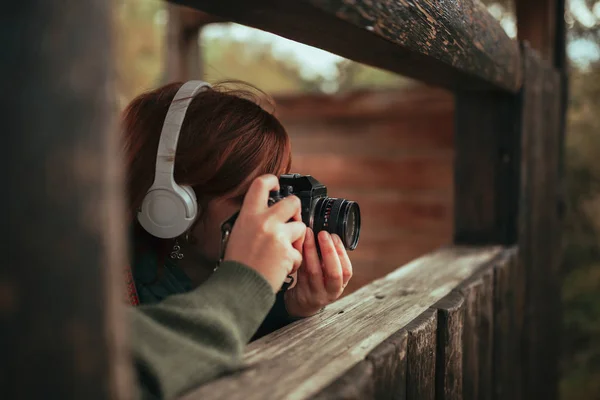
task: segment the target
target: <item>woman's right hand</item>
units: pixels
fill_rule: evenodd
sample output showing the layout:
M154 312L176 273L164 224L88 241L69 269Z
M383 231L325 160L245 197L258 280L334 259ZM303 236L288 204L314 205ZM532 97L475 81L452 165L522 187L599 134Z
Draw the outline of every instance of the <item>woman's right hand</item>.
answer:
M279 290L287 276L298 268L302 262L302 249L306 228L301 221L301 206L299 198L295 196L289 196L270 207L268 206L269 192L275 190L279 190L279 183L277 177L273 175L263 175L254 180L247 193L227 245L224 260L238 261L257 271L269 282L275 293Z

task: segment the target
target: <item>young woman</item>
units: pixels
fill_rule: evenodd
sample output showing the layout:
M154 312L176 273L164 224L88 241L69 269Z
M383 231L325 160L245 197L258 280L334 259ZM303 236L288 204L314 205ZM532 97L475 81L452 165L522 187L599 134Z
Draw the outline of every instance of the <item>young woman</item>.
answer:
M192 100L185 115L175 155L174 177L177 184L190 186L195 193L199 209L197 219L185 233L176 239L160 239L149 234L136 221L137 212L154 179L158 144L167 111L182 83L173 83L139 96L125 109L123 123L127 169L128 207L131 219L131 242L133 289L130 299L137 307L132 311L133 331L132 345L143 389L160 397L174 396L234 367L246 343L251 339L278 328L295 319L313 315L340 296L352 274L351 263L339 237L322 231L317 237L300 222L300 205L297 197L291 196L272 206L267 206L268 192L278 188L277 175L289 172L291 161L290 141L284 128L274 116L262 108L249 90L229 90L225 84L200 91ZM221 242L220 224L241 208L240 214L232 232L223 261L217 269ZM286 276L297 271L296 286L284 292L279 291ZM321 258L316 254L316 239L321 249Z

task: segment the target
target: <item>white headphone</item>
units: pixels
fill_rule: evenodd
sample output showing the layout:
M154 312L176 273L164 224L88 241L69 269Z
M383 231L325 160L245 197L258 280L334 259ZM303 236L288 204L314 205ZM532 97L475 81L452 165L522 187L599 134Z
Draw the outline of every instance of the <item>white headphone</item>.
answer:
M187 109L193 99L201 90L212 87L208 83L201 81L189 81L181 86L170 105L163 125L159 142L156 163L156 169L154 182L147 192L137 215L140 225L148 232L154 236L161 238L174 238L181 235L190 228L196 218L198 209L196 197L193 189L189 186L179 186L174 179L174 165L178 139Z

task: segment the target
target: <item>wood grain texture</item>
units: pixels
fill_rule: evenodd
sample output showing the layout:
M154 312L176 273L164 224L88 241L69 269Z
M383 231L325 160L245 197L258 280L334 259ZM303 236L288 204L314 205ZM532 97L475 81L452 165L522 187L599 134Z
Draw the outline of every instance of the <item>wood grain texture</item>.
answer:
M114 123L111 52L109 3L103 0L50 2L42 0L24 0L13 4L1 14L3 55L0 59L0 77L2 90L11 94L0 99L0 112L4 133L3 172L5 179L2 201L4 232L11 234L0 241L4 258L0 274L0 384L3 399L131 399L129 382L131 363L125 350L125 325L121 305L124 294L122 267L126 266L122 174Z
M463 296L457 292L452 292L433 306L437 311L438 326L437 327L437 349L435 378L436 382L436 394L435 398L438 400L447 400L451 399L460 400L463 398L463 378L462 374L463 370L463 332L465 308Z
M316 395L310 398L317 400L327 400L331 399L346 400L360 400L379 399L375 394L376 387L375 384L375 373L372 363L365 360L360 362L353 367L342 376Z
M524 340L522 359L523 370L524 398L555 400L558 396L557 384L559 375L558 367L559 350L556 344L560 342L560 291L558 271L561 256L560 252L558 206L560 198L559 171L559 158L561 119L561 93L560 76L551 66L541 60L527 45L523 47L526 84L523 89L522 148L519 242L520 262L524 269L526 286Z
M375 398L379 400L406 400L407 354L408 333L404 329L391 336L369 353L366 359L373 365L374 371L374 376Z
M436 378L436 350L437 318L437 311L430 308L406 326L408 334L407 399L412 400L435 400Z
M463 294L465 301L465 312L463 334L463 389L464 399L492 399L493 345L493 267L488 264L487 268L478 273L473 279L461 285L458 290Z
M511 399L520 400L522 396L522 376L520 359L522 350L521 345L522 334L523 298L524 281L518 267L517 251L515 247L503 257L494 268L494 338L493 356L494 400Z
M233 376L228 376L200 388L185 398L192 399L276 399L280 398L299 399L309 398L331 384L351 368L363 360L374 349L392 335L405 327L477 270L501 253L499 248L486 248L448 247L422 257L329 306L321 313L283 328L250 344L245 357L246 368Z
M428 83L455 89L460 87L483 88L495 87L514 92L520 88L520 57L517 43L509 38L500 25L477 0L465 0L441 3L425 1L353 0L316 0L290 1L263 0L249 2L245 0L227 0L217 2L208 0L175 0L174 2L196 8L242 24L268 31L290 39L326 50L350 59L412 77Z

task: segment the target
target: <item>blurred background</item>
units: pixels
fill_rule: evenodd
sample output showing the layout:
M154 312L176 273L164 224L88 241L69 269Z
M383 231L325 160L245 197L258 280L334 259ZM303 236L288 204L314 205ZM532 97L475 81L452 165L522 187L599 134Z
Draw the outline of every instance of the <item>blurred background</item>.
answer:
M313 175L328 186L331 196L348 198L359 202L364 218L360 246L351 256L356 271L348 293L421 255L451 241L453 208L453 98L451 93L350 61L320 50L158 0L113 0L116 54L115 63L118 103L121 109L138 94L184 75L212 82L229 79L245 80L273 96L276 106L275 111L292 137L293 171ZM561 395L563 399L600 399L600 198L600 0L568 0L567 14L570 94L566 140L566 189L567 211L563 241L562 283L563 326ZM514 10L511 1L484 1L491 14L500 21L509 36L516 37Z

